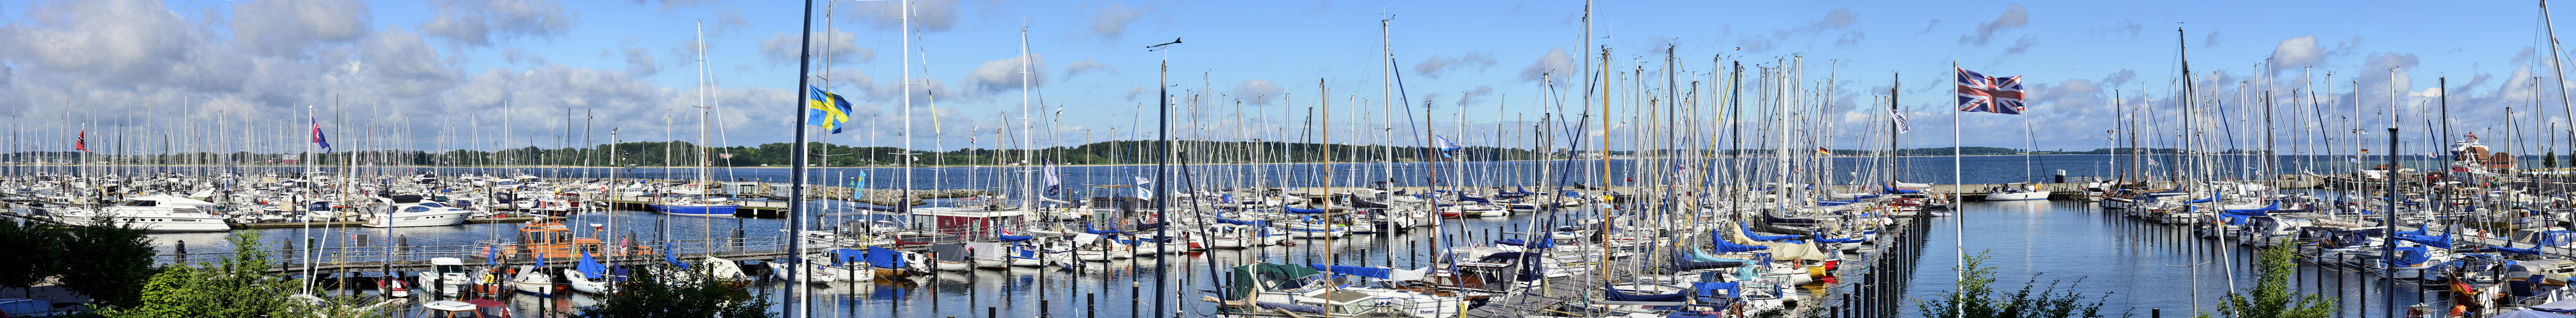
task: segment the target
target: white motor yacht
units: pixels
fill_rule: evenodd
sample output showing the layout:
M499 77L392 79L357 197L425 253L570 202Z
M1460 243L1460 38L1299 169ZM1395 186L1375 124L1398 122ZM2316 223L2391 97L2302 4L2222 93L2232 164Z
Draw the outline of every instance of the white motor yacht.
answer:
M368 221L363 226L380 228L395 227L446 226L460 224L474 211L450 206L437 202L423 201L417 196L396 196L389 198L378 198L388 205L373 213L367 214Z
M223 216L205 211L215 209L216 203L182 197L166 195L147 195L132 197L115 205L93 210L73 209L57 216L59 221L75 224L90 224L103 218L119 223L127 223L136 228L152 232L223 232L231 229Z

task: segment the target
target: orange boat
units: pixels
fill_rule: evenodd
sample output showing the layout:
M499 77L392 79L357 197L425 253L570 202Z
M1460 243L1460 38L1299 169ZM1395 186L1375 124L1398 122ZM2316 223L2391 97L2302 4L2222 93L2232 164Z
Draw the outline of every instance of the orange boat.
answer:
M518 230L520 234L518 243L507 249L507 257L517 259L540 258L550 262L567 262L578 259L584 251L596 257L649 256L654 252L650 247L640 246L631 246L629 250L620 250L608 249L609 243L594 237L574 237L568 227L560 223L548 222L530 222L522 225Z

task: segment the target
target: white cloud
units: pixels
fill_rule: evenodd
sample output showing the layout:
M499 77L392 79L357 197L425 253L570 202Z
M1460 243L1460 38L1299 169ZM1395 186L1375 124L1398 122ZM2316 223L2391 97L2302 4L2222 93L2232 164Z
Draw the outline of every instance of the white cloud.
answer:
M407 30L387 29L364 41L363 45L366 61L364 71L371 71L377 76L376 83L392 95L404 97L417 96L447 89L453 86L460 76L456 70L448 66L437 51L429 46L420 35Z
M1483 102L1482 98L1493 94L1493 88L1488 85L1479 85L1474 89L1462 92L1460 96L1454 104L1460 106L1475 106Z
M797 64L799 49L811 49L817 58L816 62L847 63L863 63L873 60L877 55L872 49L856 46L854 33L834 29L829 32L816 32L808 39L810 43L806 47L800 48L797 42L798 34L783 32L773 35L762 42L760 51L765 60L772 66Z
M1538 58L1522 71L1520 78L1527 81L1538 81L1551 77L1558 83L1562 83L1572 75L1575 70L1576 64L1570 54L1561 47L1551 47L1548 52Z
M935 32L946 31L954 28L958 19L958 0L925 0L910 2L912 11L912 29L917 32ZM845 6L859 17L852 23L864 23L874 28L888 30L901 29L903 21L903 2L889 1L857 1L859 2L841 3L835 5Z
M258 1L242 2L235 6L230 23L235 41L257 53L273 55L302 55L313 46L355 40L369 31L369 8L365 3L352 0L307 0L303 1Z
M578 23L577 17L566 12L559 2L542 0L432 0L435 14L418 28L430 36L469 47L483 47L516 38L549 39L566 34L573 25Z
M2282 40L2276 47L2271 56L2271 63L2284 66L2310 66L2322 60L2325 56L2324 48L2317 42L2317 38L2311 34ZM2276 68L2276 72L2280 69L2285 68Z
M1069 79L1080 74L1092 72L1103 72L1111 74L1117 74L1116 68L1099 62L1095 59L1086 58L1085 59L1072 62L1065 66L1063 79Z
M1485 69L1495 64L1495 60L1486 54L1479 52L1470 52L1454 58L1447 58L1437 55L1433 55L1416 64L1413 70L1428 78L1438 78L1452 66L1467 67L1473 67L1479 70Z
M1246 104L1259 105L1269 105L1273 99L1278 98L1285 91L1268 80L1246 80L1236 86L1232 92L1235 96L1244 100Z
M979 92L988 93L1012 91L1023 88L1023 79L1027 81L1025 86L1032 87L1043 86L1047 81L1045 62L1043 55L1032 53L1029 54L990 61L984 63L968 74L974 89ZM1024 71L1029 73L1024 76Z
M1098 34L1105 40L1114 41L1119 39L1128 26L1141 17L1147 12L1152 10L1152 6L1141 6L1137 8L1129 8L1125 3L1110 3L1102 8L1097 15L1093 16L1090 28L1093 32Z
M1974 32L1961 37L1960 42L1970 44L1982 46L1990 43L1997 33L2002 31L2020 28L2028 24L2029 14L2027 9L2017 3L2008 3L2005 11L1994 20L1980 23Z

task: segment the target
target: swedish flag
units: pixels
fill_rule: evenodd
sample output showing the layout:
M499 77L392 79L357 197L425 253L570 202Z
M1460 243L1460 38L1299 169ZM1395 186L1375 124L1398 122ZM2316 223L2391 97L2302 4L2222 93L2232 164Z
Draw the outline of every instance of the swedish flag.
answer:
M806 101L808 108L807 116L810 124L830 129L833 134L841 133L841 127L851 120L849 115L851 104L836 94L829 93L817 87L809 86L809 93Z

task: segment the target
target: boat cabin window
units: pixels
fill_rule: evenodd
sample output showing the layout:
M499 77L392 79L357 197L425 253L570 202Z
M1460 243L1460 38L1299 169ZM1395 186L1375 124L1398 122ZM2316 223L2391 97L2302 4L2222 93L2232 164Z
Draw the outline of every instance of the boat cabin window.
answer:
M420 207L437 208L446 207L446 206L438 203L430 202L424 202L416 205Z
M532 233L527 233L526 238L529 243L559 243L568 241L568 232L534 232Z
M426 212L431 209L427 207L418 206L414 206L403 209L403 212Z
M157 201L147 200L131 200L118 204L118 206L147 207L159 206L158 205Z
M443 273L459 273L466 272L464 266L460 265L436 265L436 271Z

